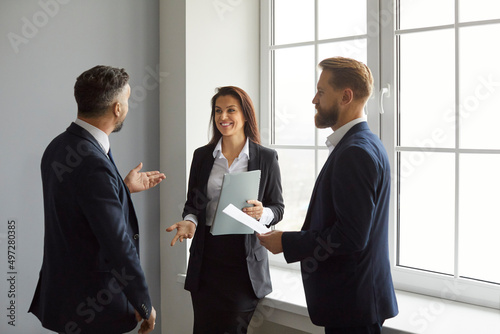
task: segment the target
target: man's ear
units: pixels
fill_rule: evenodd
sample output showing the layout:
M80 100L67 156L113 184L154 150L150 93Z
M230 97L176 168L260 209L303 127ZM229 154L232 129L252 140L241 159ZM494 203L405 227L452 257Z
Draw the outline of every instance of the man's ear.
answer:
M113 113L116 117L120 117L119 116L121 112L121 106L119 102L115 102L112 107L113 109Z
M352 102L354 98L354 94L352 89L348 88L345 88L343 92L342 99L342 104L348 104Z

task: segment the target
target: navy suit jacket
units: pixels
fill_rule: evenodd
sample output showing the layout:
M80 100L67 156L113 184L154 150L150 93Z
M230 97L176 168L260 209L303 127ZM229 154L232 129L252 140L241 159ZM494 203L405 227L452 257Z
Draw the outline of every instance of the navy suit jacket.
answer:
M301 232L286 232L281 236L285 259L289 262L301 261L301 268L308 309L312 322L318 325L328 327L344 327L370 325L376 322L382 323L385 319L395 316L398 312L390 269L388 246L388 223L391 175L387 154L380 140L370 131L365 121L352 127L340 141L328 158L316 181L303 228Z
M73 122L65 132L56 137L45 150L41 164L45 220L44 255L38 283L30 309L40 320L43 326L56 332L73 333L123 333L134 329L137 325L134 314L136 309L143 318L150 318L151 304L148 289L139 259L138 223L128 188L124 183L116 167L109 159L92 135Z
M190 255L185 286L188 291L197 291L199 284L203 257L204 241L206 225L206 207L208 203L207 192L207 184L214 162L213 152L216 145L207 145L197 149L194 153L190 173L187 200L184 208L183 217L190 213L198 217L198 225L190 249ZM270 208L275 216L270 225L278 223L283 218L284 206L282 195L281 178L276 151L264 147L249 140L249 152L248 171L261 169L261 173L258 200L262 202L264 207ZM258 298L262 298L272 291L269 269L267 251L260 243L255 234L247 234L245 238L245 243L247 266L254 293Z

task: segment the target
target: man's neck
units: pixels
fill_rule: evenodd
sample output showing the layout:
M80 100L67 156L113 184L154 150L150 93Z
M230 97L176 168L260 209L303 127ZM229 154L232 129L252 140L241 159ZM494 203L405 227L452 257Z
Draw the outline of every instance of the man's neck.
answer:
M364 116L364 108L365 104L364 103L357 104L350 106L352 107L342 112L340 112L339 118L335 125L331 127L334 132L346 124L356 119L360 118Z
M88 118L80 116L77 117L77 118L99 129L105 133L109 136L112 132L114 128L114 125L110 124L109 120L104 117L92 118Z

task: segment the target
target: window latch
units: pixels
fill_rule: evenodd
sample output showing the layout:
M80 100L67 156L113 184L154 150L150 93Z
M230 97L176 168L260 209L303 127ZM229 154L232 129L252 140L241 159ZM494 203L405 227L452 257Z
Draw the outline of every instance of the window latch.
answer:
M386 97L390 97L390 84L387 84L386 86L382 88L380 92L379 107L379 112L380 114L384 114L385 110L384 112L383 98Z

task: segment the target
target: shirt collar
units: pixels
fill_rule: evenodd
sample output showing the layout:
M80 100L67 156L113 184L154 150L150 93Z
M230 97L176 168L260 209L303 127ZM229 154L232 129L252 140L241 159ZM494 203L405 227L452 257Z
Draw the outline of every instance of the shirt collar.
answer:
M327 138L326 143L325 143L328 148L330 153L334 150L335 147L349 130L354 126L359 123L364 122L366 122L366 117L364 116L359 118L358 118L351 121L347 123L335 131L330 135Z
M82 120L77 118L74 123L80 126L89 132L97 141L105 153L108 154L110 146L109 138L107 134L101 130L94 126Z
M218 142L213 152L213 157L216 158L223 158L222 149L222 137L221 137ZM239 158L241 158L246 155L246 156L249 160L249 139L247 138L244 146L238 157Z

